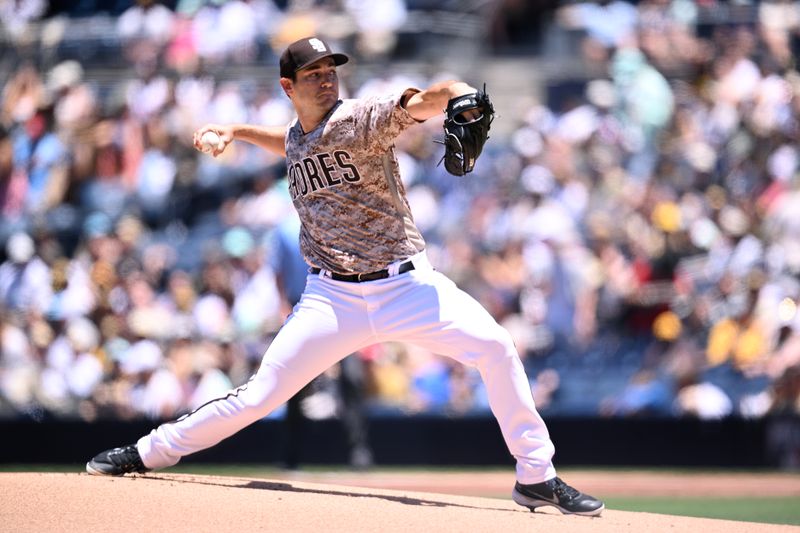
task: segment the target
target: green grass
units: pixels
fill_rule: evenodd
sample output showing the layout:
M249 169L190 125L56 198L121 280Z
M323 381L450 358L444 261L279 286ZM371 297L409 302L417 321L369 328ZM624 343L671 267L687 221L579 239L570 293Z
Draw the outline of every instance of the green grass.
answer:
M607 509L687 516L753 522L800 525L800 501L794 497L752 498L665 498L661 497L631 498L610 497L604 499Z

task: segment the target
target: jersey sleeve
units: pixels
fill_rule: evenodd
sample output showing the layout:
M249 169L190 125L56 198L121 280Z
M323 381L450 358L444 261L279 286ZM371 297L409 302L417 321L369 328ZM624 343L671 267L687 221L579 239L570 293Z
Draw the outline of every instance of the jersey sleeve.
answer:
M386 96L369 97L359 101L354 110L355 119L358 133L364 143L374 148L385 149L392 145L396 137L406 129L418 123L402 105L403 101L420 90L411 88L401 92Z

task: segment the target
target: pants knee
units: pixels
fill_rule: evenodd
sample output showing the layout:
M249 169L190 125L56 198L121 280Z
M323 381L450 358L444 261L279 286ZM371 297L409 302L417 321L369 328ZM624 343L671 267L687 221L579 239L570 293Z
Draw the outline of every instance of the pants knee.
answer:
M499 364L508 364L520 359L512 339L511 335L503 329L500 329L497 335L491 340L484 341L481 352L478 356L477 361L479 367L493 366Z
M285 376L279 376L277 371L270 367L262 367L239 395L240 407L244 415L254 421L266 416L301 390L307 383L289 379Z
M247 418L252 421L255 421L266 416L286 400L278 400L279 388L276 386L277 382L276 376L272 373L260 371L258 375L253 378L237 396L239 407L240 415Z

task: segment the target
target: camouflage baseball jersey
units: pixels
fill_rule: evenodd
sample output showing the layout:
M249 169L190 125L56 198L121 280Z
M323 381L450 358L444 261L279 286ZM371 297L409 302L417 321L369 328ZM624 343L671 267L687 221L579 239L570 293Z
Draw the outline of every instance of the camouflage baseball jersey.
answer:
M394 151L394 139L405 129L417 123L399 103L402 95L398 94L388 97L374 97L356 100L340 100L314 130L306 134L296 120L287 131L286 146L289 190L302 223L299 244L308 264L340 273L370 272L386 268L389 264L409 257L423 250L425 243L413 220L399 172L399 168Z

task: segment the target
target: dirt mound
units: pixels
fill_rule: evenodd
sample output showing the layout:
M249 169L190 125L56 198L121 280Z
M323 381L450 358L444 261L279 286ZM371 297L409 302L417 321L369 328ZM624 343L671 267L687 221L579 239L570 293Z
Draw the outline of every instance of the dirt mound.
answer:
M184 531L217 533L231 531L318 532L470 531L474 532L525 531L529 530L591 533L656 531L713 533L717 532L796 531L793 527L606 510L601 518L563 516L550 509L533 514L508 500L323 484L295 481L172 474L152 474L119 478L92 477L85 474L16 473L0 475L3 496L0 500L0 530L19 532L59 531L80 532Z

